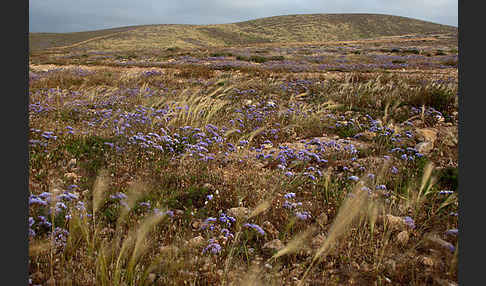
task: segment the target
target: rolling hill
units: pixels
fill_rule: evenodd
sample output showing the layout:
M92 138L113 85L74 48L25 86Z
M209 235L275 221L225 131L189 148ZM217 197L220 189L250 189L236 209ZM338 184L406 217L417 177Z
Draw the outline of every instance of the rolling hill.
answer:
M204 25L170 24L135 26L85 32L69 33L30 33L29 38L31 52L51 48L72 48L76 47L91 50L131 50L158 49L172 47L189 48L223 46L248 45L264 43L312 42L353 40L413 34L430 34L457 33L457 27L449 26L405 17L379 14L301 14L269 17L236 23Z

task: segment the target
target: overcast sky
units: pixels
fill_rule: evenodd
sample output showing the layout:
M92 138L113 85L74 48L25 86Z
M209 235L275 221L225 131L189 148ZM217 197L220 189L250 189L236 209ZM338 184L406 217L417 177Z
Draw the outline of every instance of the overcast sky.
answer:
M271 16L294 14L323 13L373 13L403 16L447 25L458 26L458 0L452 0L76 0L29 0L29 32L75 32L144 24L219 24L236 22Z

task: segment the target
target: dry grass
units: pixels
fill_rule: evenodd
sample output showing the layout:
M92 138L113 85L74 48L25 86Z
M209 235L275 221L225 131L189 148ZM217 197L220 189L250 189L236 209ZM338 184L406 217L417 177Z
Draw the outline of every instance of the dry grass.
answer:
M154 25L124 28L80 33L60 34L49 35L49 39L60 43L64 46L74 43L84 41L83 48L91 50L105 50L132 51L152 49L165 49L169 47L190 48L221 46L250 45L261 43L268 43L313 42L353 40L412 34L443 33L457 32L457 28L403 17L385 15L363 14L310 14L308 15L292 15L271 17L236 23L199 26L195 25ZM44 35L33 33L31 37L32 47L43 47ZM70 38L80 38L76 42ZM98 38L92 42L89 38ZM58 40L66 37L65 41Z
M266 70L260 65L237 69L219 70L207 66L173 65L169 67L83 66L64 58L64 69L52 70L55 66L31 66L29 120L30 124L29 173L31 233L29 245L29 274L34 284L52 283L78 285L329 285L427 284L457 281L457 237L454 232L458 225L457 162L457 74L453 69L406 71L303 72ZM412 148L423 141L418 134L424 130L436 132L432 150L419 154ZM264 46L251 46L250 54L273 56L274 51ZM204 35L225 38L233 29L222 31L206 30ZM245 48L232 47L230 58L249 51ZM237 24L252 33L251 23ZM193 50L193 56L205 55L201 50ZM306 46L302 54L316 47ZM187 52L175 49L166 53ZM371 46L359 46L365 52Z

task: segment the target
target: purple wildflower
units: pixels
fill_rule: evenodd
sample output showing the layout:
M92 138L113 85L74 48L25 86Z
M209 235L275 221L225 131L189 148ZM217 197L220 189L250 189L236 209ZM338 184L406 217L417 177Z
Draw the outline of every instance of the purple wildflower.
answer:
M256 231L260 233L262 235L266 234L265 233L265 231L259 226L255 224L246 223L242 226L253 228Z
M310 218L311 216L309 212L305 211L303 212L297 212L295 213L298 219L302 220L306 220Z
M32 195L31 195L29 199L29 205L36 204L47 206L47 202L46 202L40 198L36 196Z
M225 228L221 230L221 232L226 238L231 237L231 238L235 236L227 229Z
M458 235L458 230L457 228L455 229L450 229L445 232L446 234L455 236Z
M407 216L406 215L403 219L405 223L406 224L412 229L416 228L415 227L415 224L413 219L411 217Z
M214 254L216 254L220 252L221 251L221 247L218 243L212 242L205 248L204 247L203 253L207 253L205 252L209 251Z
M165 213L166 215L170 217L174 217L174 212L170 210L167 210Z
M355 181L355 182L359 180L359 178L358 177L353 175L353 176L348 177L349 180Z
M288 199L293 198L295 198L296 194L292 192L286 194L285 193L284 198Z
M378 190L386 190L387 189L385 185L377 185L376 188Z
M224 213L222 213L219 218L220 222L226 223L230 228L231 224L232 223L233 223L237 220L234 217L228 216Z
M291 177L294 175L293 172L289 171L284 174L286 175L284 176Z
M141 202L140 204L139 202L139 206L144 207L150 208L151 206L150 202Z
M123 193L119 193L121 192L114 194L116 195L111 195L110 197L111 199L122 200L127 198L127 196Z

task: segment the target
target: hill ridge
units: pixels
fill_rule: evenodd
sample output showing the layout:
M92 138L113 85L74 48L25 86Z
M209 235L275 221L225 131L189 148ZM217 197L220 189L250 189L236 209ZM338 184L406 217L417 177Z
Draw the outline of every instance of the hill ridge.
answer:
M205 25L183 24L161 24L130 26L100 30L71 33L30 33L30 44L31 50L41 50L47 48L77 46L81 44L86 48L93 48L110 50L116 47L132 48L137 49L178 47L185 48L245 45L268 43L309 42L355 40L389 36L395 36L413 34L458 33L457 27L446 25L400 16L366 13L332 13L328 14L297 14L273 16L225 24L209 24Z

